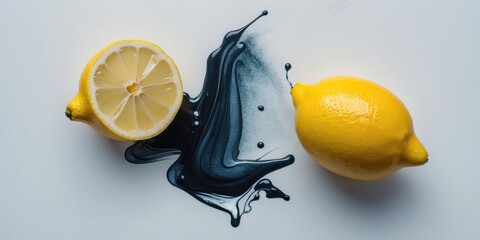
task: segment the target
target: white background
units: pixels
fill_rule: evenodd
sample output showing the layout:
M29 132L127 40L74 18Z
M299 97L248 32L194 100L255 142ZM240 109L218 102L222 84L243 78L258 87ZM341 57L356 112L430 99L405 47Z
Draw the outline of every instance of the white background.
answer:
M480 101L479 86L480 18L478 1L418 1L414 0L394 1L313 0L309 1L90 1L33 1L1 0L0 9L0 239L289 239L437 239L480 239L479 143ZM83 124L71 122L64 116L65 106L76 93L81 70L91 56L109 43L124 38L141 38L156 42L168 52L179 66L187 92L197 95L202 83L207 55L218 46L225 33L241 26L259 14L265 8L271 13L251 30L261 34L265 41L265 50L274 64L292 63L291 79L295 82L314 82L333 75L354 75L372 80L388 88L404 101L413 116L416 133L429 151L429 161L425 166L402 170L386 180L370 183L350 181L326 172L307 156L294 139L296 163L269 175L275 184L291 196L291 201L263 199L252 204L253 211L243 216L240 228L231 228L227 214L204 205L168 183L165 174L172 161L136 166L123 160L123 151L128 144L114 142L103 138Z

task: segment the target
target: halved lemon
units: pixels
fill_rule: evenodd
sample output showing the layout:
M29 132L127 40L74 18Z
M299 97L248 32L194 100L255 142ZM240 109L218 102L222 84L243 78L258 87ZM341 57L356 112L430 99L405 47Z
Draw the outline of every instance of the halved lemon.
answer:
M79 91L76 97L67 105L66 114L69 119L86 123L105 136L117 140L133 141L151 138L161 133L173 120L181 105L183 93L183 88L180 74L174 62L161 48L154 43L142 40L122 40L111 44L99 52L89 61L82 74L80 81Z

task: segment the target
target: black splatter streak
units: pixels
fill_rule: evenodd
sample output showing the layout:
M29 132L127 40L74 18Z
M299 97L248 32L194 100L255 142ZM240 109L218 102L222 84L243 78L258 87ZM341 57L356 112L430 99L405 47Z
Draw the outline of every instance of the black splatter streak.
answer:
M245 60L239 60L239 56L246 51L247 44L239 40L245 30L254 22L269 13L264 11L261 15L244 27L226 34L220 47L208 56L206 74L201 93L195 99L185 93L181 108L170 126L160 135L151 139L137 142L128 148L125 153L125 158L132 163L149 163L172 158L178 158L168 171L167 178L171 184L183 190L202 202L213 207L229 213L231 217L231 225L235 227L239 225L241 216L251 210L250 203L259 199L259 192L263 190L268 198L282 198L288 201L290 197L274 186L269 179L261 179L269 173L294 163L294 156L288 155L279 159L264 160L254 159L238 159L239 153L239 144L242 132L242 108L239 89L240 74L238 66L243 65Z

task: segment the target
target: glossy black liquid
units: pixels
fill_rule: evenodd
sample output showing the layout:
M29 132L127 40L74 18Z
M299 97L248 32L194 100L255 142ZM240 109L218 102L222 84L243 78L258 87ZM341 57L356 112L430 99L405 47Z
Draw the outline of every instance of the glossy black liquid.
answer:
M294 157L290 155L277 159L264 160L256 159L238 159L239 153L239 143L242 136L242 101L240 97L239 82L244 80L241 76L240 67L248 63L239 59L248 47L245 42L240 41L240 37L250 25L269 12L265 11L253 21L244 27L226 34L220 48L211 53L207 61L207 69L204 84L198 97L192 98L185 92L181 108L174 120L166 130L158 136L151 139L135 143L126 150L125 157L131 163L148 163L173 158L177 159L167 172L167 177L170 183L183 190L202 202L213 207L229 213L231 217L231 225L235 227L239 225L242 214L251 211L250 202L260 199L259 191L265 191L267 198L282 198L289 201L289 197L273 185L269 179L261 179L269 173L294 163ZM257 146L261 149L265 146L263 142L258 142Z
M291 67L292 67L290 63L286 63L285 66L286 75L286 79L292 89L293 87L293 85L289 79L288 74L288 73L291 69Z

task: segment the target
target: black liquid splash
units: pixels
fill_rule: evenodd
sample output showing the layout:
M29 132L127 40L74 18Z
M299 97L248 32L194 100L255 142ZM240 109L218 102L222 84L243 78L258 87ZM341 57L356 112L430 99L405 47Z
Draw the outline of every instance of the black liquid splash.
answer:
M242 136L242 104L240 96L239 81L245 80L239 74L238 68L243 64L239 57L247 49L247 44L239 40L245 30L254 22L269 13L265 10L261 15L244 27L226 34L220 48L211 53L207 62L207 70L203 87L199 96L192 98L185 92L181 108L174 120L166 130L158 136L148 140L138 142L128 148L125 153L125 158L131 163L148 163L172 158L178 158L168 171L167 176L170 183L183 190L202 202L220 210L227 212L231 215L231 225L235 227L239 225L242 214L251 211L250 203L260 198L259 192L264 190L267 198L282 198L289 201L289 197L273 185L269 179L261 179L269 173L294 163L294 156L288 155L279 159L264 160L256 159L238 159L239 153L239 143ZM257 146L262 149L265 143L261 142ZM258 110L263 111L263 107Z

